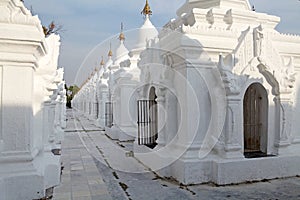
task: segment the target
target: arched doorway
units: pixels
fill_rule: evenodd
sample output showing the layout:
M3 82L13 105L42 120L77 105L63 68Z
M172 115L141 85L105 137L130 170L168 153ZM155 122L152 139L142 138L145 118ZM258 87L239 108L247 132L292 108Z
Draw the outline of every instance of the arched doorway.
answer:
M156 92L154 87L151 87L149 94L149 112L150 130L151 134L150 135L151 141L150 147L153 148L157 145L156 141L158 138L158 118L157 113L158 115L157 106L157 100L156 102L157 97Z
M267 93L265 89L262 85L258 83L253 83L255 84L250 85L245 94L244 99L243 105L244 121L244 153L245 157L249 158L266 156L267 152L267 142L268 120L268 97Z
M149 92L148 100L139 100L138 103L138 144L141 145L145 145L151 148L153 148L157 145L156 141L158 137L158 133L157 114L157 105L155 88L153 87L152 86Z
M111 128L113 125L113 106L112 102L105 102L105 125L106 127Z

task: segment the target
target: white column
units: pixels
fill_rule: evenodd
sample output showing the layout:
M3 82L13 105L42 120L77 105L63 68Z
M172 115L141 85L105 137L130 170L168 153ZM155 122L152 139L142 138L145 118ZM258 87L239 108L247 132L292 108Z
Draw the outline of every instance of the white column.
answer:
M280 97L275 97L275 99L276 111L277 111L276 115L277 123L278 121L277 127L279 131L275 139L275 147L278 148L278 154L281 155L288 155L292 153L293 152L290 152L289 148L291 145L292 140L291 129L292 117L293 113L292 112L292 108L293 104L291 100L291 94L281 94Z
M241 99L232 97L228 97L228 104L227 108L226 119L224 128L225 140L225 144L224 149L225 153L224 157L227 158L243 158L243 150L241 144L244 142L243 137L243 117L242 113L243 111L243 107Z
M166 92L166 90L165 88L161 88L157 90L156 89L157 100L156 98L157 104L157 111L158 111L157 115L158 135L157 144L158 144L157 148L159 148L165 146L166 142L165 128L166 118L165 114L166 110L166 106L165 108L166 102L165 96Z

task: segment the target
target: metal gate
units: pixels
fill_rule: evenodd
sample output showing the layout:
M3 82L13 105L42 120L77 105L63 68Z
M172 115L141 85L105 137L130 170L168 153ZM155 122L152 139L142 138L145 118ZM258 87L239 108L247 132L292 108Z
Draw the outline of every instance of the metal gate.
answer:
M106 102L105 105L105 126L111 128L113 125L113 106L111 102Z
M91 102L88 103L89 109L89 115L91 115L92 108L91 103Z
M140 100L137 102L138 110L138 144L140 145L155 146L158 135L157 120L157 102L154 100Z
M97 102L95 103L96 109L96 117L98 120L99 116L99 103Z

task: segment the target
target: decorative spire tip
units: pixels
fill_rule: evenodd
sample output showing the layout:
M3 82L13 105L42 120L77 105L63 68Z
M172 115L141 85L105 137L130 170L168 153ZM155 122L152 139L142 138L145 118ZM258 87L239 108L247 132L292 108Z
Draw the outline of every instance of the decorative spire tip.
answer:
M104 66L105 64L103 57L102 55L102 59L100 63L101 66Z
M110 44L110 49L108 55L110 57L114 56L113 55L111 48L111 42Z
M125 36L123 32L124 26L122 22L121 25L121 31L118 39L121 41L125 41Z
M152 12L150 6L148 2L148 0L146 0L146 3L142 12L140 13L146 16L148 15L152 15Z

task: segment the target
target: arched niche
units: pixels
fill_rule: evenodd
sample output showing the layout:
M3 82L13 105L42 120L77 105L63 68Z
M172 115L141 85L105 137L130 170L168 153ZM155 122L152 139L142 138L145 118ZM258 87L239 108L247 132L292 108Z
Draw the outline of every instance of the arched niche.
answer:
M265 88L259 83L252 83L248 88L245 93L243 101L243 118L244 124L243 122L244 130L244 153L245 157L258 157L267 155L268 137L268 108L269 110L268 94Z

